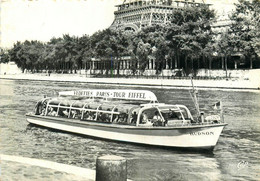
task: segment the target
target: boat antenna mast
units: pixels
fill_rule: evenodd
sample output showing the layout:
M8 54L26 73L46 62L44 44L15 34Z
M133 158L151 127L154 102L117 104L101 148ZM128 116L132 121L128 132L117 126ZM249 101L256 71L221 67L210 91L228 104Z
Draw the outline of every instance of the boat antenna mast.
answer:
M193 81L193 77L191 77L192 90L190 90L190 94L194 104L197 112L198 118L202 115L201 114L198 101L198 92L194 87Z

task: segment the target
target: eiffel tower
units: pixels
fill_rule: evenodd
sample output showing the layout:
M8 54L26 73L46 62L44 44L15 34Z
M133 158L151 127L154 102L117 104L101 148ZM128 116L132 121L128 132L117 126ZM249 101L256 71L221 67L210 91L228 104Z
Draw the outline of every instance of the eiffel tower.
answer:
M210 4L205 4L203 0L199 3L194 0L175 1L171 0L126 0L121 4L116 6L117 10L114 13L115 17L113 22L110 28L113 29L119 29L137 31L146 26L157 24L166 24L170 22L172 18L172 12L177 8L183 8L187 6L193 6L197 7L203 5L208 5Z

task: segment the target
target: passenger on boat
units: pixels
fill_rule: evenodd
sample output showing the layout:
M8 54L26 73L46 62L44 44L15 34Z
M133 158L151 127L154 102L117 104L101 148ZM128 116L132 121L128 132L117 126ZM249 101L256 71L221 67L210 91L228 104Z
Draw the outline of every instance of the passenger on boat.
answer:
M100 112L98 117L98 121L105 122L110 122L109 117L108 119L108 114Z
M90 119L88 120L95 120L96 117L96 113L91 112L89 113L89 117Z
M57 112L55 111L53 107L49 107L51 108L48 110L50 110L48 114L51 116L57 116Z
M58 116L64 117L68 117L68 114L67 109L61 108L60 108L58 112Z
M113 114L112 122L114 123L118 122L119 117L118 114ZM119 109L115 108L114 112L117 112L118 110Z
M113 123L117 123L119 118L119 115L113 115Z
M104 117L105 115L101 112L99 113L98 114L97 121L102 122L100 121L104 121Z
M133 112L131 119L131 123L136 124L137 118L137 113L135 112Z
M153 115L154 125L157 126L163 126L164 125L163 120L159 114L158 110L157 112L156 110L154 117Z
M75 112L73 116L73 118L77 119L80 118L81 112L80 110L75 110Z
M120 115L119 113L118 120L117 122L120 123L126 123L127 121L127 114L125 113L121 113Z
M83 116L83 120L85 120L89 119L89 111L84 111Z
M66 110L62 111L63 115L67 117L68 117L69 114L68 109L64 109Z
M172 119L182 119L180 113L175 112L171 110L170 111L169 118Z
M157 121L162 121L162 120L161 116L160 116L158 111L156 111L154 116L153 119Z
M83 119L86 120L92 120L93 118L90 113L89 111L86 111L83 116Z
M147 113L142 113L140 121L140 124L143 124L147 126L152 126L153 124L148 118Z
M71 117L74 118L75 118L77 113L76 110L71 110Z
M111 118L112 117L111 113L108 113L107 116L107 122L111 122L112 121ZM106 110L110 112L112 110L108 109Z
M141 115L140 124L144 124L148 121L148 117L146 113L142 113Z

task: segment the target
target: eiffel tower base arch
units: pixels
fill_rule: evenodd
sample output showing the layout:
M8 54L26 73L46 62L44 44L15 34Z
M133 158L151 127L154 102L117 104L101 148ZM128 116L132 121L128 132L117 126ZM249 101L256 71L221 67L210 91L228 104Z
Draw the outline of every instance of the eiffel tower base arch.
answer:
M122 29L125 30L131 30L136 32L136 30L137 32L139 28L138 27L136 24L127 24L123 26Z

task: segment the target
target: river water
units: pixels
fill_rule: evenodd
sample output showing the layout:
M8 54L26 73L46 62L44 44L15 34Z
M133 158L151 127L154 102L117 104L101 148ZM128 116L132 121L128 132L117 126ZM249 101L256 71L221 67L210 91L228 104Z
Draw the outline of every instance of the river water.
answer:
M109 154L126 157L128 161L128 178L139 181L146 180L150 180L154 181L161 180L254 180L260 180L260 161L259 157L260 149L260 92L243 92L212 90L199 90L199 98L201 107L206 113L213 110L211 105L220 100L222 100L224 111L225 121L229 124L224 130L212 154L183 152L179 151L114 142L112 142L65 133L32 126L27 123L25 118L25 114L33 110L37 100L41 99L45 94L49 96L55 95L59 91L80 89L85 88L101 88L130 89L129 87L120 87L108 85L97 85L81 83L50 82L44 81L30 81L6 80L0 79L0 123L1 135L0 146L1 154L12 155L53 161L65 164L73 165L91 169L95 169L95 161L98 156ZM144 88L140 88L153 91L157 96L160 102L179 104L185 104L194 112L193 104L189 94L188 90L174 89ZM141 89L137 87L131 87L132 89Z

